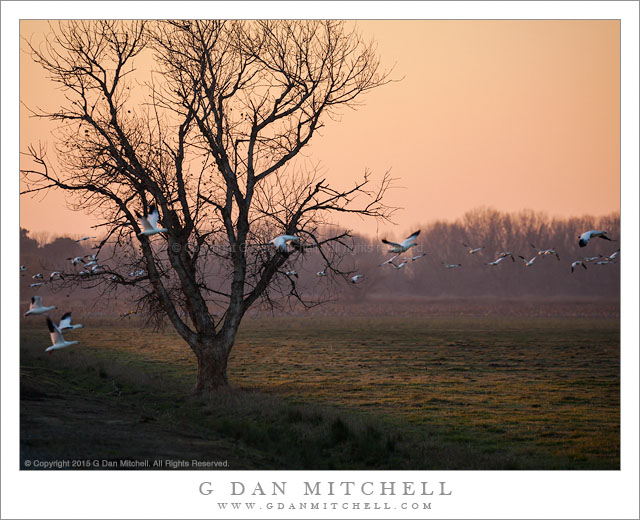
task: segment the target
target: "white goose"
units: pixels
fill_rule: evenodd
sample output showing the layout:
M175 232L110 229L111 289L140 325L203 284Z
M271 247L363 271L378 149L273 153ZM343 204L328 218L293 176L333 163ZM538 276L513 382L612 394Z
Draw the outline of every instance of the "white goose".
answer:
M43 314L47 312L56 308L56 306L42 306L42 297L38 295L31 297L31 302L29 310L25 314L25 316L32 315Z
M403 262L399 264L396 264L392 262L391 261L391 265L396 269L400 269L404 268L408 261L403 261Z
M158 227L159 213L157 208L154 204L150 206L148 214L144 216L136 212L136 214L139 220L142 230L138 235L139 236L146 235L144 236L149 236L160 233L167 232L168 229Z
M20 272L22 272L26 271L26 266L24 265L20 265Z
M487 265L492 266L498 265L499 263L503 261L507 258L506 256L502 256L495 260L495 261L487 263Z
M79 243L80 242L95 238L98 238L94 236L85 236L87 237L83 237L75 241Z
M520 255L519 254L519 258L523 259L524 262L526 267L533 265L533 264L538 257L536 256L527 261L526 258ZM540 254L539 252L538 254Z
M620 249L618 249L618 250L614 252L610 255L608 257L609 260L613 260L619 255L620 251Z
M445 268L450 269L461 267L462 265L461 263L455 264L447 264L444 262L442 262Z
M56 276L57 276L61 279L64 279L64 275L62 272L58 271L55 271L50 274L50 276L49 281L53 281Z
M586 262L590 262L598 260L604 257L602 255L598 255L596 256L583 258L583 261Z
M571 272L574 272L575 268L579 266L581 266L585 269L587 269L587 267L585 263L583 261L577 260L578 261L574 261L571 265Z
M299 244L300 238L296 236L290 235L280 235L271 240L269 243L274 245L278 251L285 253L289 252L287 245L290 241L294 243Z
M317 276L319 277L323 277L327 276L326 269L325 267L325 269L316 273Z
M51 318L47 317L47 323L50 333L52 345L48 347L45 351L51 353L55 350L65 348L78 343L76 340L72 341L67 341L64 339L60 330L53 322Z
M143 269L139 269L129 273L129 276L132 277L144 276L146 273L147 272Z
M393 260L399 256L398 254L397 254L392 257L384 262L380 264L379 263L379 267L389 264L393 264Z
M66 312L62 317L58 326L60 331L73 330L83 328L83 324L71 324L71 312Z
M360 279L364 278L364 275L360 274L357 274L351 278L351 283L356 284Z
M585 247L588 243L590 239L596 237L610 241L614 241L607 237L607 231L601 230L602 231L594 230L590 230L578 236L579 239L578 244L581 247Z
M415 261L420 258L427 255L425 254L427 253L422 253L422 254L415 256L411 257L410 259L411 261Z
M32 279L37 279L41 280L43 279L43 275L40 273L36 273L38 274L32 275Z
M71 260L73 265L75 266L79 263L81 262L84 263L83 257L79 256L75 257L66 258L68 259L66 260Z
M475 254L484 249L484 246L476 248L470 248L472 247L464 243L462 243L463 246L469 248L468 254Z
M33 283L29 284L29 288L30 287L34 288L42 286L47 284L47 282L36 282L38 283Z
M515 261L513 253L509 252L504 252L500 254L499 257L499 258L503 259L501 258L511 257L512 261L515 262Z
M298 274L297 271L293 270L289 270L291 271L287 271L286 274L288 276L295 276L293 277L298 278Z
M395 253L402 253L413 247L417 245L415 241L421 230L415 232L408 237L401 243L397 243L382 239L382 242L393 247L388 252Z

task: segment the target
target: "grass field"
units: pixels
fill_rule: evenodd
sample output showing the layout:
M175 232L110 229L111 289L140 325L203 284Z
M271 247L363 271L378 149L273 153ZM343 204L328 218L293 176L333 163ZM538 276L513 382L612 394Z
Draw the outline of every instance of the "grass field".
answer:
M49 338L41 320L24 320L21 337L21 458L146 458L225 459L231 469L619 469L619 381L620 359L618 320L609 318L443 317L395 316L255 318L245 320L228 364L232 390L211 397L189 396L195 375L195 361L187 346L172 332L140 334L134 322L87 320L84 329L67 334L81 343L51 356L43 354Z

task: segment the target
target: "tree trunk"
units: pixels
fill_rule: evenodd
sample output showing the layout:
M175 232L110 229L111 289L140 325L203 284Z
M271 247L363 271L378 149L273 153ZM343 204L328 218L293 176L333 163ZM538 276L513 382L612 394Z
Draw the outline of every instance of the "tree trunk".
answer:
M197 373L194 393L200 393L210 391L214 391L220 388L228 386L227 371L227 362L230 349L220 341L215 341L201 346L196 350L197 364Z

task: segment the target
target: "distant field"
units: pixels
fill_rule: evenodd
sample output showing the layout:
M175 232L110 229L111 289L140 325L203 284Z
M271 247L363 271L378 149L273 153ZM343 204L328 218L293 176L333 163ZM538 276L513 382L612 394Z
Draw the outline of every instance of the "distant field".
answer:
M72 455L74 450L97 450L96 457L116 457L124 452L140 458L168 448L181 451L179 440L191 436L201 444L186 443L183 452L209 453L208 448L233 459L236 468L477 469L619 469L619 373L620 369L619 320L610 318L482 317L312 317L246 319L229 362L229 377L235 391L209 400L186 397L194 379L195 363L189 349L173 332L140 334L133 322L86 320L84 329L69 334L82 343L49 357L41 351L50 343L42 320L23 322L21 341L23 456ZM72 425L90 429L91 448L77 440L62 448L47 441L47 428L61 439ZM115 418L119 433L102 442L95 425ZM88 424L76 411L87 401L102 411ZM141 439L127 445L131 432L141 432Z

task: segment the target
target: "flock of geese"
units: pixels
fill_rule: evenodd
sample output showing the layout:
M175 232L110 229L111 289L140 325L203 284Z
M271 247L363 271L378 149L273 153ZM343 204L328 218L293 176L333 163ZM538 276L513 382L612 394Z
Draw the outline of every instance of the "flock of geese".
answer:
M65 340L62 333L82 328L82 324L71 324L71 312L65 312L57 325L47 314L46 320L52 343L45 351L49 353L79 343ZM417 246L417 241L420 231L416 231L401 242L393 242L382 238L382 243L391 246L388 252L395 255L378 265L380 267L388 265L397 270L404 268L408 263L416 261L426 255L426 253L410 256L399 263L393 262L402 254ZM152 205L145 216L136 213L142 230L137 236L150 236L169 231L165 228L158 227L159 215L156 205ZM284 234L276 237L265 245L273 245L278 252L287 255L304 247L299 236ZM97 255L87 255L68 258L74 267L82 263L82 269L78 274L84 277L103 272L104 268L98 261ZM613 263L620 252L619 249L607 257L600 255L574 261L571 265L571 272L580 266L586 269L586 263L593 261L597 264ZM36 295L31 298L31 304L24 316L41 315L56 309L56 306L43 306L41 295ZM591 230L579 235L577 244L584 248L593 237L611 241L606 231ZM46 282L42 273L37 273L31 276L36 281L30 284L33 289L65 277L62 271L53 271ZM531 243L531 245L538 253L529 260L519 254L526 267L530 267L541 256L555 256L560 260L556 249L539 249ZM496 260L485 264L489 266L495 266L509 258L515 263L514 253L506 251L500 254ZM463 243L469 254L474 255L482 251L484 247L472 247ZM357 284L366 276L362 274L356 274L350 278L350 283ZM130 277L144 276L146 272L143 268L129 273ZM452 269L463 267L461 263L450 264L442 262L445 268ZM326 277L328 266L315 274L319 277ZM296 270L289 270L284 274L298 278ZM86 236L75 241L79 243L96 237ZM28 268L24 265L20 265L20 272L24 273Z

